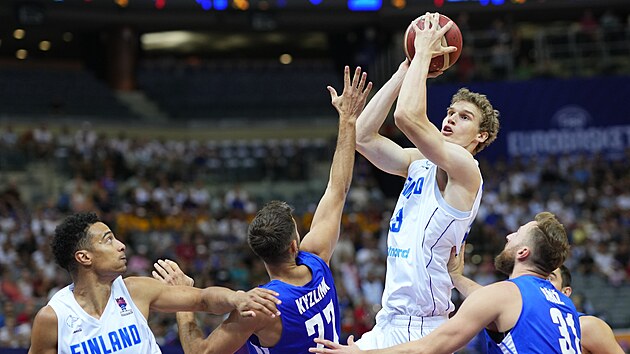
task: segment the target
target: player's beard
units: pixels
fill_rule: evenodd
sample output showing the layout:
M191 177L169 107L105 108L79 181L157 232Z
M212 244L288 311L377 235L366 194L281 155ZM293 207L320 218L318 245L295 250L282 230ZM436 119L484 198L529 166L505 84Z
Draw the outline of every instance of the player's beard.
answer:
M516 247L509 247L511 248L504 249L499 255L495 257L494 263L496 270L497 270L509 276L512 272L514 268L515 264L515 257Z

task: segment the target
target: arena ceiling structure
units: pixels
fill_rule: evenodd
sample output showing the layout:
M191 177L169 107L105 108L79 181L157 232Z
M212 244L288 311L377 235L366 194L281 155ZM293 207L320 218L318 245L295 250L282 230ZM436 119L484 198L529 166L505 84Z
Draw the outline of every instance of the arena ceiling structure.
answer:
M630 1L626 0L2 0L0 4L0 58L14 58L18 50L24 49L43 58L69 58L78 56L89 42L94 42L109 29L118 26L130 26L137 34L168 33L165 37L151 37L156 46L144 49L199 51L223 50L240 41L250 48L257 48L275 42L291 47L310 46L317 48L323 34L338 33L364 28L373 28L380 31L400 31L413 18L427 11L438 11L455 18L462 12L469 13L470 23L489 23L489 19L496 16L508 15L516 21L577 21L586 7L600 12L610 8L625 16L630 12ZM179 43L170 47L158 43L170 41ZM227 43L217 38L232 38Z

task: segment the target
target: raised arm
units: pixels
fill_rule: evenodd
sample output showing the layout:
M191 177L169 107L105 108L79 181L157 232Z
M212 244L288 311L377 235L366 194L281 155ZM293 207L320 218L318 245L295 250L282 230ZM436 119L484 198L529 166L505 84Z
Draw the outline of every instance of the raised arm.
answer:
M401 176L406 177L409 164L413 161L422 157L419 151L415 148L407 149L403 148L393 141L379 133L380 129L388 115L394 102L398 96L404 78L409 66L409 62L405 60L393 75L373 97L360 115L357 121L356 146L357 150L373 164L380 169L388 173Z
M461 293L464 298L466 298L475 291L480 289L483 287L471 279L464 276L464 252L465 248L463 245L460 249L460 254L456 254L456 247L452 248L450 257L447 266L448 271L454 286Z
M579 318L580 323L582 338L581 342L584 354L624 354L623 350L617 342L613 332L606 322L594 316L583 316Z
M334 88L328 87L333 105L339 113L339 126L336 149L333 157L328 185L316 209L309 232L303 239L300 245L300 249L316 254L328 264L338 240L343 209L352 178L355 156L356 122L357 118L363 109L368 95L372 87L372 82L366 84L367 74L361 72L361 68L357 66L352 81L350 81L350 69L346 66L344 72L344 89L342 95L338 96Z
M31 337L31 344L28 354L56 354L58 341L57 334L57 316L53 309L49 306L44 306L37 314L33 322Z
M394 116L396 124L401 131L410 139L423 155L448 173L450 179L458 180L477 190L480 179L477 165L471 155L461 146L446 141L439 129L430 121L427 115L427 92L426 82L429 75L429 65L433 56L453 52L457 47L443 47L441 43L442 38L452 25L452 21L440 29L436 29L440 14L426 14L424 18L424 26L422 30L414 23L413 27L416 33L415 42L416 54L410 64L409 69L403 81Z

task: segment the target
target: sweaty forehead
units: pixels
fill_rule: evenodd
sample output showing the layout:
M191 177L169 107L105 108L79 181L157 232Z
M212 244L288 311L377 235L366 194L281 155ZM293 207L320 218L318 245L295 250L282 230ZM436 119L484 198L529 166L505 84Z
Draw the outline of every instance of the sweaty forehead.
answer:
M481 112L478 107L474 104L468 101L465 101L461 100L463 101L458 101L453 103L450 107L450 109L453 109L459 112L462 111L466 111L472 113L476 119L481 119Z

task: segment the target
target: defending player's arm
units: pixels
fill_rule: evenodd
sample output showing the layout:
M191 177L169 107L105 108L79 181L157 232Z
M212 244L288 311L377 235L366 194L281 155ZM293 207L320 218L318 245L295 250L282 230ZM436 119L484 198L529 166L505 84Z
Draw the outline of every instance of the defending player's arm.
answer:
M518 291L515 285L502 282L485 287L474 293L464 302L456 314L437 329L421 339L392 347L378 350L361 351L356 345L344 346L325 340L315 339L315 342L324 344L327 348L310 348L309 351L313 353L350 354L368 353L373 354L431 354L452 353L463 347L486 326L494 323L509 322L511 319L501 318L504 307L513 305L509 299L514 296L514 291Z
M235 352L246 343L247 339L259 329L269 325L270 321L268 316L247 317L242 317L234 310L227 319L206 338L195 320L194 314L189 312L177 313L177 319L179 331L179 336L183 349L186 354L209 354L220 353L231 354Z
M344 91L340 97L333 87L327 87L330 92L333 105L339 113L339 128L336 148L333 157L329 180L326 190L319 203L314 215L309 233L305 236L300 245L300 249L316 254L328 263L338 240L343 208L352 178L354 163L356 131L356 120L363 109L372 84L366 82L367 74L361 72L360 66L356 68L352 82L350 78L350 69L346 66L344 72Z
M357 120L356 145L357 150L373 164L380 169L388 173L401 176L406 177L409 164L413 161L423 157L418 150L414 148L403 148L393 141L378 132L387 117L391 108L399 93L404 78L409 66L408 60L405 60L393 75L374 96L369 102Z
M214 330L212 334L206 338L197 323L193 312L176 312L180 340L185 353L233 353L242 346L253 332L262 326L267 326L275 316L266 316L260 313L256 315L254 311L247 311L233 310L229 317L221 326ZM194 281L183 272L176 262L169 260L159 260L154 266L153 277L161 283L171 286L181 286L190 287L194 286Z
M623 350L617 342L613 332L606 322L594 316L582 316L580 319L580 324L582 336L581 342L583 350L582 354L624 354Z
M476 192L481 178L476 164L471 154L466 151L464 147L446 141L438 128L428 119L427 112L426 81L428 77L429 65L433 56L448 53L455 51L457 47L443 47L440 40L452 25L452 21L440 29L436 29L440 14L426 14L425 18L424 29L420 30L415 21L413 27L416 33L415 48L423 48L417 50L403 82L394 115L396 124L403 133L409 138L425 157L447 172L449 179L455 180Z
M33 322L31 337L31 346L28 353L31 354L56 354L58 342L57 333L57 316L51 306L44 306L37 314Z
M465 299L466 298L475 291L480 289L483 287L471 279L467 278L463 273L465 264L464 259L465 247L461 246L459 255L456 252L456 247L452 248L450 257L447 266L448 272L455 287L462 295Z

